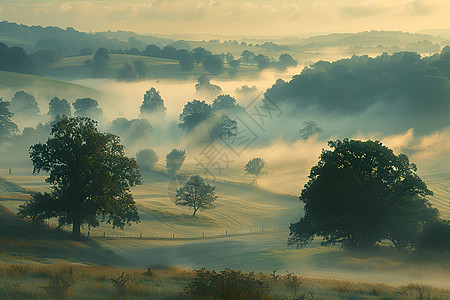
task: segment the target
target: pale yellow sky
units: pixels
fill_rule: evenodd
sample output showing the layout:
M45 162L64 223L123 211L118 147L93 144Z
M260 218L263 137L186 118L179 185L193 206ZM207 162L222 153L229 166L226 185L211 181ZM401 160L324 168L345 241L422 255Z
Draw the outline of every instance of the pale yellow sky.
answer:
M143 33L153 33L168 34L172 33L209 34L277 35L286 35L319 32L352 32L370 30L397 30L413 32L425 29L450 28L450 0L333 0L329 1L311 0L270 1L264 0L158 0L136 1L82 1L20 0L0 0L0 19L31 25L73 27L82 31L127 30Z

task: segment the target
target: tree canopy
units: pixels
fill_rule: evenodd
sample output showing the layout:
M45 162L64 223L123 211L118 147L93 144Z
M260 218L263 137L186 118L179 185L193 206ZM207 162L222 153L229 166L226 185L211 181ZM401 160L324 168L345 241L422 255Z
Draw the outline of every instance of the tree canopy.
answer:
M99 48L94 55L91 72L92 72L92 77L97 78L102 78L107 76L109 69L109 64L110 56L109 51L105 48Z
M143 61L139 60L140 61L134 61L134 64L133 62L134 67L138 73L139 77L141 80L145 79L149 77L149 68L147 64Z
M18 128L16 124L11 120L12 115L14 114L9 111L8 107L10 103L2 100L4 99L0 97L0 143L3 142L9 138L15 133L18 132Z
M289 243L301 246L311 242L315 235L322 236L325 244L342 243L344 247L370 247L384 240L390 240L396 246L400 248L413 247L425 225L437 219L438 211L432 208L426 197L433 194L416 173L416 166L410 163L408 158L405 154L395 155L393 151L378 141L364 141L343 139L329 142L329 146L334 150L323 150L317 165L311 168L309 180L305 185L301 193L300 199L304 204L304 215L298 223L291 223Z
M245 174L254 176L254 181L255 183L258 177L267 173L266 163L263 159L258 157L259 158L254 158L248 161L244 168Z
M197 211L201 211L204 210L214 208L214 201L218 198L215 194L215 186L212 186L204 182L204 180L200 175L196 175L189 178L186 182L181 188L177 189L175 205L187 206L193 209L193 216L195 217Z
M183 71L191 71L194 69L195 59L194 55L191 53L184 53L180 58L179 63Z
M166 155L166 168L169 174L174 174L180 169L184 162L186 157L185 150L173 149L170 153Z
M197 93L202 94L209 97L215 97L222 93L222 89L217 85L210 83L210 79L205 75L203 75L198 78L198 82L195 86Z
M164 105L164 101L161 96L159 92L153 87L152 87L147 91L146 91L142 105L140 107L140 113L143 114L155 114L164 115L166 111L166 107Z
M59 116L63 116L70 117L71 115L71 107L69 103L66 99L61 99L57 97L55 97L50 100L49 104L49 108L48 115L55 119Z
M212 107L215 112L222 111L230 113L236 113L240 111L243 111L244 109L242 106L238 105L236 99L228 94L223 94L218 96L213 100Z
M29 117L35 116L39 114L40 110L37 102L34 96L30 94L23 91L17 91L11 100L11 105L10 107L12 112L17 115L21 115Z
M237 122L228 117L227 115L223 114L219 116L214 114L211 118L211 121L213 124L212 128L210 132L210 140L223 139L227 140L232 138L236 136L237 134Z
M97 50L93 58L94 61L100 58L101 57L108 61L110 60L110 54L108 49L102 47Z
M129 223L139 221L138 213L131 193L130 188L140 183L140 176L136 160L125 156L124 148L118 136L102 133L98 131L96 122L88 118L77 117L75 118L64 118L53 125L50 136L47 142L34 145L30 148L30 155L34 168L32 173L49 172L49 177L45 180L53 186L51 192L33 194L32 199L19 208L19 214L23 217L30 217L39 216L44 219L56 217L62 227L72 223L72 232L74 237L80 237L80 227L84 224L95 227L99 225L99 217L114 227L122 228Z
M223 73L224 65L224 63L220 56L214 55L207 55L202 62L203 66L207 72L212 74L214 75L218 75Z
M206 56L212 55L213 54L209 51L201 47L198 47L193 50L193 52L194 58L197 65L203 62Z
M182 112L179 117L180 122L178 126L187 132L191 132L195 127L212 116L212 107L204 101L194 100L187 103L184 107Z
M302 139L306 139L312 135L321 133L324 131L323 130L319 125L318 127L317 123L311 120L307 120L309 121L305 121L302 123L302 127L299 131L300 135Z
M155 165L158 161L158 156L154 150L152 149L147 148L141 150L136 153L136 157L138 161L140 169L145 170L153 170L155 166Z
M74 115L77 116L88 117L93 119L97 119L101 117L103 113L102 109L98 107L98 101L95 100L91 98L80 98L82 99L77 99L73 104L75 111Z
M118 72L117 74L117 78L118 80L127 81L135 81L139 79L139 72L136 70L135 65L128 62L125 62L123 66Z

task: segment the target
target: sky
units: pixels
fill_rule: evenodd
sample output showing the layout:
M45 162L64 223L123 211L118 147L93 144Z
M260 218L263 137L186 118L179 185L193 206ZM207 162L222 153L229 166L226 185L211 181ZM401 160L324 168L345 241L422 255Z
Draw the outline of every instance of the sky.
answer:
M99 1L0 0L0 19L30 25L69 27L82 31L126 30L141 33L174 34L258 35L298 35L312 33L345 32L353 32L371 30L397 30L414 32L426 29L439 29L450 28L450 0L332 0L327 1L313 0L293 0L283 1L251 0L164 0L129 1L125 0Z

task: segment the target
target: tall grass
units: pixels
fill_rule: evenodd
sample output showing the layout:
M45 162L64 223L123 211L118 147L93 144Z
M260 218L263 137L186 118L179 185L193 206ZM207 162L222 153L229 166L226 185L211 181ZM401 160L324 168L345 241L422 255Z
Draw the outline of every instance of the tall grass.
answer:
M388 284L307 277L303 277L290 273L283 274L249 273L227 269L220 272L204 269L193 271L172 267L150 266L150 270L122 269L104 266L60 265L10 265L2 264L0 268L0 299L242 299L352 299L450 299L450 290L438 288L420 283L413 283L397 286Z

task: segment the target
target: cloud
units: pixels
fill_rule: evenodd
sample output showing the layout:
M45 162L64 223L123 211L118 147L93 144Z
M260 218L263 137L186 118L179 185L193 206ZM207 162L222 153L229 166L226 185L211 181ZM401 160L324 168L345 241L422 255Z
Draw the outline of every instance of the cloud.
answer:
M394 150L397 154L400 153L411 146L414 141L414 129L412 128L405 132L400 134L393 135L384 137L382 141L382 142L390 148Z
M360 18L370 17L377 16L387 13L393 9L382 4L377 4L366 1L363 2L357 2L351 5L344 5L340 10L343 15Z
M1 4L0 15L1 19L32 25L73 27L83 31L128 30L143 33L180 33L199 34L197 33L260 35L264 34L279 35L297 34L307 32L327 32L346 31L351 32L375 29L380 30L405 30L412 31L424 29L424 27L441 27L450 26L448 15L449 4L447 0L400 0L388 2L380 0L341 0L337 1L289 0L275 2L267 0L149 0L142 2L134 0L88 1L76 1L24 0L20 1L6 0ZM424 16L419 23L412 16ZM434 1L432 5L428 1Z
M425 3L423 0L415 0L407 4L406 9L407 13L412 16L423 16L430 15L434 10L433 5Z
M61 3L60 6L60 10L66 12L71 10L72 9L72 5L69 3Z

